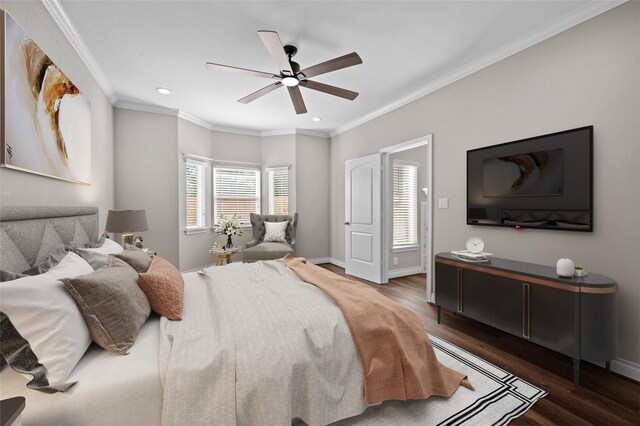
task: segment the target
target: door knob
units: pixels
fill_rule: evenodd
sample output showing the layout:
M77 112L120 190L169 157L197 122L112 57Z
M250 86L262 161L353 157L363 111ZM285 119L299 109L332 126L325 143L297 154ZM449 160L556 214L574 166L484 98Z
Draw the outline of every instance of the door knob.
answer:
M350 225L350 222L344 222L344 225Z

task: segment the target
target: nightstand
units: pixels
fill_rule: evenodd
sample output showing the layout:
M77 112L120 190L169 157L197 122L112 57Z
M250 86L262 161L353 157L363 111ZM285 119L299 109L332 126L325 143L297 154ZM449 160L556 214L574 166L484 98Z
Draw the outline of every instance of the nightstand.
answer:
M156 256L157 254L157 252L151 249L147 248L143 248L143 252L144 251L151 257Z
M15 397L7 399L0 401L0 426L21 426L22 424L21 414L24 409L26 405L26 401L24 397Z

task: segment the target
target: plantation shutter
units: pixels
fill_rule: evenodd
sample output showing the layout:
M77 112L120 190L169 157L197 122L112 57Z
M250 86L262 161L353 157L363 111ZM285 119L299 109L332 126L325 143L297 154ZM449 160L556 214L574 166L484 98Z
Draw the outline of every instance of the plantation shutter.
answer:
M417 226L417 164L395 160L393 166L393 247L418 245Z
M215 167L213 175L214 183L214 223L217 224L218 218L222 215L226 216L236 214L240 217L240 223L243 225L250 225L250 213L260 213L260 169L245 168Z
M206 220L205 211L205 163L203 162L187 159L185 167L186 179L186 229L204 228Z
M286 215L288 214L288 167L279 167L277 168L271 168L267 169L268 175L268 198L269 214Z

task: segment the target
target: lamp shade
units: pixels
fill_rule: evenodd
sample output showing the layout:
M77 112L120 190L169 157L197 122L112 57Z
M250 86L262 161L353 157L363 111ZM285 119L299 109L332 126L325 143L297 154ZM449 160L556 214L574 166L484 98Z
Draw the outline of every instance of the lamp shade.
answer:
M144 209L113 209L109 211L105 228L106 231L112 233L124 233L144 231L148 230L146 214Z

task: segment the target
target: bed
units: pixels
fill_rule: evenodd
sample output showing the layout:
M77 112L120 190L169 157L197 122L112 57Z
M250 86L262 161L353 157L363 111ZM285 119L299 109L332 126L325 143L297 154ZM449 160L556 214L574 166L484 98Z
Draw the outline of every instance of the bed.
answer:
M349 327L341 310L331 297L317 286L306 283L280 260L248 264L235 264L184 274L184 310L181 322L151 314L126 356L107 351L92 344L72 371L68 380L78 382L64 392L49 394L26 388L24 376L5 367L0 374L0 395L2 399L25 395L27 402L23 417L25 424L117 424L125 425L192 424L221 424L262 425L291 424L292 420L299 419L311 425L326 424L362 413L369 405L365 399L363 365ZM18 251L30 265L61 242L66 244L78 239L96 241L98 237L98 213L97 208L3 207L0 213L0 235L3 239L2 256L15 257Z

